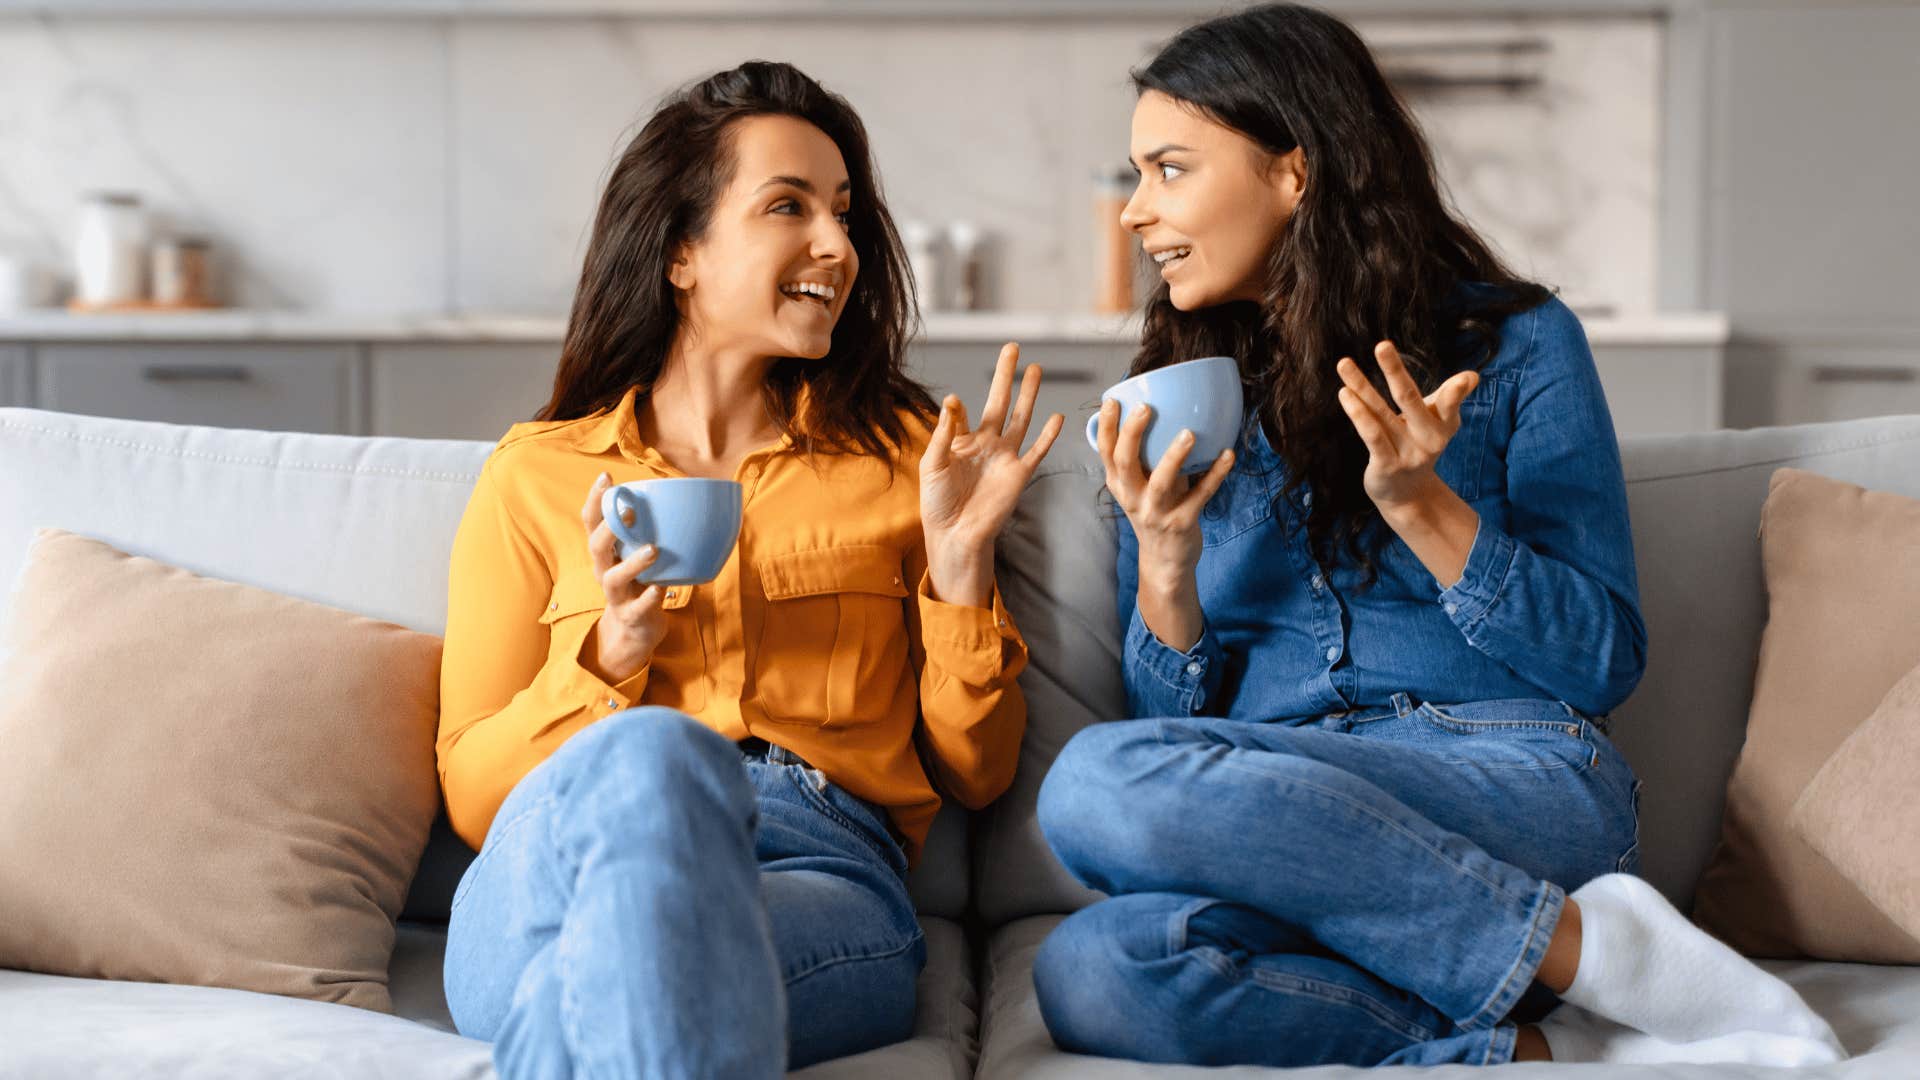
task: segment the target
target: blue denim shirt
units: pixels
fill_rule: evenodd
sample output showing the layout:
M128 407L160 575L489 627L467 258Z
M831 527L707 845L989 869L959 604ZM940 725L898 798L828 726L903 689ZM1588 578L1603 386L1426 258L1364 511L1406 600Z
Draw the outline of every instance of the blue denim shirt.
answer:
M1138 542L1124 515L1119 516L1118 596L1130 712L1141 717L1204 715L1263 721L1309 717L1384 704L1398 691L1422 700L1448 703L1507 698L1554 698L1591 717L1607 714L1630 694L1643 673L1646 652L1621 462L1615 432L1584 332L1569 308L1555 298L1503 322L1500 349L1463 405L1461 427L1436 464L1437 474L1479 514L1480 524L1461 580L1444 588L1397 536L1375 558L1381 576L1367 593L1354 590L1364 574L1344 560L1324 575L1310 556L1304 524L1313 493L1304 487L1287 502L1279 498L1287 473L1259 423L1248 423L1233 471L1202 514L1197 584L1206 624L1200 640L1184 654L1158 641L1137 612Z

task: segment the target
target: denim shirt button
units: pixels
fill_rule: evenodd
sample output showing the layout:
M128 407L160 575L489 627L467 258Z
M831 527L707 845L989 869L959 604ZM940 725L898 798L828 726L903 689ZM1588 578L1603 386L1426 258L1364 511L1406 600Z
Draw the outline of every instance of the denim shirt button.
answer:
M1330 662L1336 660L1339 655L1339 648L1336 646L1327 648L1325 655L1326 659Z
M1310 509L1313 502L1313 496L1311 491L1307 491L1302 494L1301 499L1301 504L1303 508Z
M1191 661L1186 665L1185 670L1189 676L1200 676L1202 669L1202 665L1197 661Z
M1444 610L1449 615L1454 615L1457 611L1457 605L1453 602L1448 602L1444 604Z
M1322 573L1316 572L1310 580L1311 588L1316 592L1322 590L1325 586L1325 580Z

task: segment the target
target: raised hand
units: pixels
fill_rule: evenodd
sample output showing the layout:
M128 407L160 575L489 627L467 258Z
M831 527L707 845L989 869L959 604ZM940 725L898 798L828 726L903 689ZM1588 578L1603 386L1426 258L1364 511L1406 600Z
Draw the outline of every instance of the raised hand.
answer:
M1364 490L1384 514L1425 503L1446 489L1433 466L1459 429L1461 402L1478 386L1479 374L1468 370L1453 375L1431 394L1423 397L1392 342L1382 341L1375 347L1375 356L1399 411L1383 399L1352 358L1343 358L1335 365L1344 385L1338 392L1339 401L1371 455L1363 477Z
M984 606L991 600L993 545L1032 474L1049 451L1065 423L1062 414L1051 414L1030 449L1021 454L1043 374L1038 366L1026 367L1016 401L1012 392L1020 347L1009 342L1001 351L978 428L969 428L965 406L956 395L948 395L920 463L920 508L933 592L943 601Z

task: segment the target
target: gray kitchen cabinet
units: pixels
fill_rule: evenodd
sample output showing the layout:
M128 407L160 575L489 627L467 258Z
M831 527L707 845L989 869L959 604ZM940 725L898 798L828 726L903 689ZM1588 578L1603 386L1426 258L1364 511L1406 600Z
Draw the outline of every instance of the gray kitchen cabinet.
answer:
M28 368L28 352L25 346L0 344L0 406L23 406L30 403L26 383Z
M1594 346L1595 361L1619 436L1707 431L1722 426L1723 359L1720 345L1674 345L1637 343ZM1063 343L1040 341L1023 345L1021 363L1040 363L1045 375L1036 411L1039 416L1055 410L1067 416L1066 434L1082 437L1086 419L1098 406L1101 390L1125 377L1134 352L1132 344ZM978 416L990 382L999 342L965 343L916 344L910 354L916 374L939 394L950 390L961 394L972 418Z
M1618 437L1707 431L1722 427L1724 362L1720 345L1619 344L1594 346L1592 352Z
M158 344L72 343L38 345L34 352L34 393L37 406L66 412L187 424L324 433L351 433L358 430L360 393L359 348L353 345L176 343Z
M1664 263L1679 270L1661 291L1668 305L1723 310L1730 318L1725 423L1748 427L1920 411L1920 306L1912 301L1920 277L1920 202L1906 196L1901 179L1920 173L1920 132L1908 114L1920 95L1920 5L1872 0L1699 0L1676 11L1668 36L1665 236Z
M1714 12L1719 83L1710 118L1723 151L1712 163L1709 205L1714 209L1709 265L1725 295L1707 301L1728 311L1740 330L1798 327L1814 323L1873 324L1920 331L1920 308L1913 303L1913 283L1920 264L1920 203L1902 196L1898 178L1920 174L1920 142L1907 105L1920 99L1920 6L1851 0L1788 4L1741 1Z
M1132 344L1041 341L1022 341L1020 366L1039 363L1044 375L1035 410L1034 432L1050 412L1061 412L1067 420L1062 437L1082 438L1086 419L1097 408L1102 390L1124 377L1133 352ZM948 392L959 394L965 404L970 421L977 421L983 407L1003 340L973 342L955 341L917 342L909 348L909 368L938 398Z
M371 387L370 417L372 434L390 436L497 440L513 423L529 420L550 399L559 353L559 343L546 344L436 343L377 344L371 347L370 379Z
M1920 357L1912 348L1895 345L1864 346L1814 343L1795 347L1747 345L1741 352L1741 365L1731 373L1728 400L1729 420L1735 427L1845 420L1892 414L1920 414Z

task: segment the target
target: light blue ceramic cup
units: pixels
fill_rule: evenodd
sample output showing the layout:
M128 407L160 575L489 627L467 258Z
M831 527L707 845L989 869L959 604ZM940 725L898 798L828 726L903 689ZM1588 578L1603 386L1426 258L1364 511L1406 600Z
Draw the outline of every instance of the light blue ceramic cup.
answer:
M1222 452L1236 445L1243 418L1243 393L1237 364L1233 357L1217 356L1187 361L1152 370L1117 383L1102 393L1102 402L1113 400L1120 402L1122 421L1143 403L1154 410L1142 439L1143 467L1150 471L1182 429L1191 429L1196 440L1186 457L1180 472L1191 475L1207 471ZM1098 414L1089 418L1086 428L1087 442L1097 451Z
M614 485L603 492L601 507L603 517L618 540L622 560L650 542L659 548L657 560L637 577L639 582L663 585L703 584L717 576L735 547L742 519L742 487L736 481L701 478L663 478ZM622 509L633 513L631 526L622 521Z

